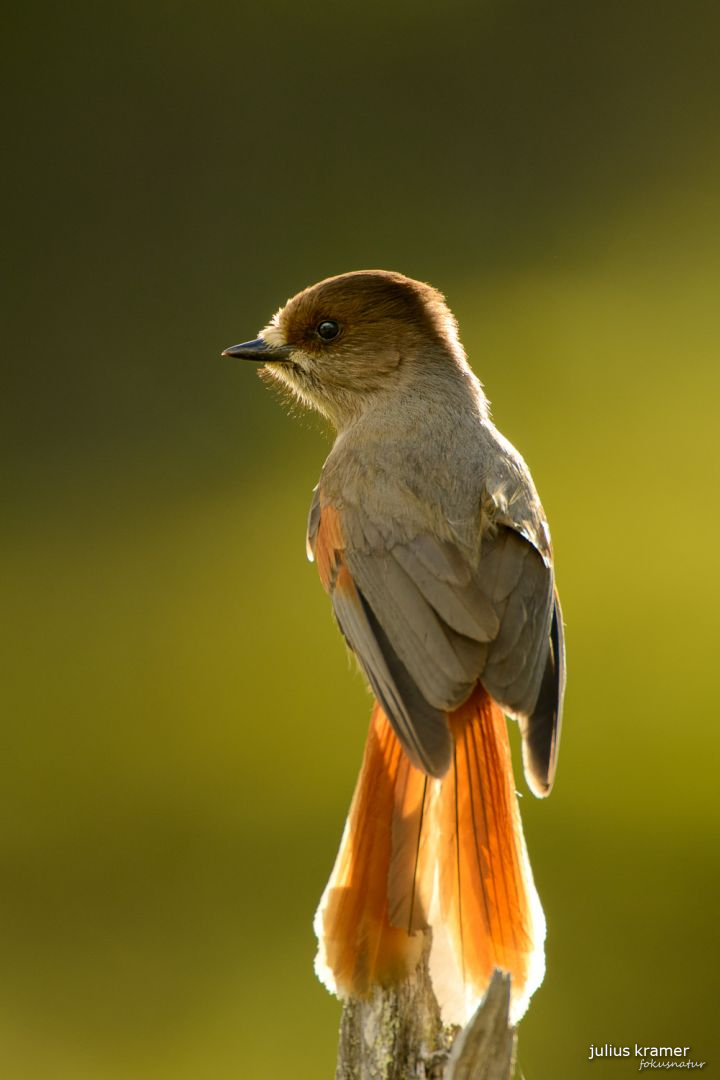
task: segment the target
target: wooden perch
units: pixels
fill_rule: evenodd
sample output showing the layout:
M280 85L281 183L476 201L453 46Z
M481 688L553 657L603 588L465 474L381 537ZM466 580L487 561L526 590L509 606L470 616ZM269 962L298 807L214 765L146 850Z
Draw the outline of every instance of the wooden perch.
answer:
M468 1024L458 1035L452 1047L443 1076L445 1080L510 1080L514 1067L516 1040L516 1029L509 1024L510 989L511 980L509 976L496 969L485 997Z
M516 1036L515 1029L509 1025L510 977L496 970L484 1000L464 1030L443 1026L428 970L429 934L425 950L415 973L401 985L389 988L376 987L369 999L351 999L345 1003L341 1021L336 1080L510 1080L513 1070Z

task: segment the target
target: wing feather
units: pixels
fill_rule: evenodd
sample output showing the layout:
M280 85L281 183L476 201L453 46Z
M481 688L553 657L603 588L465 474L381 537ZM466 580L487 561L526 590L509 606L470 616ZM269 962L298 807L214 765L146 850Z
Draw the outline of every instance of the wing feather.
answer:
M448 638L446 627L403 568L384 551L369 555L348 552L348 563L354 578L382 626L395 651L414 679L426 700L438 709L448 710L470 693L477 678L475 674L468 676Z
M424 598L447 625L458 633L480 642L489 642L496 636L499 626L498 617L489 599L471 576L469 567L465 563L465 573L451 577L448 572L450 567L445 563L445 574L441 576L433 571L417 552L416 547L432 550L427 537L418 537L407 545L395 545L392 549L392 555L404 569ZM442 567L442 559L437 559L438 564ZM426 541L423 545L418 545L419 540Z
M386 534L357 509L326 504L319 489L311 509L307 543L316 558L321 577L332 598L336 618L412 762L432 776L443 776L453 756L446 715L466 701L479 681L502 709L520 720L524 743L524 765L529 784L538 795L548 791L554 771L564 673L561 620L554 591L552 568L528 539L507 525L496 525L484 534L476 566L457 545L425 533L401 540Z

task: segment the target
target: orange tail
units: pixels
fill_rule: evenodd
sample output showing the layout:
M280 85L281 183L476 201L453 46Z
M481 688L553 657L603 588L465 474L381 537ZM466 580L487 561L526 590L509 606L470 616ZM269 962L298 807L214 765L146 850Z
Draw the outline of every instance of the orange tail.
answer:
M423 929L432 928L430 971L445 1023L465 1024L482 998L495 966L512 974L512 1015L518 1020L544 975L544 919L528 862L515 792L505 717L480 686L467 703L449 717L455 743L453 765L443 780L431 780L410 764L380 707L374 707L363 763L336 863L316 915L315 928L320 943L315 967L323 983L341 996L365 996L374 984L389 985L413 972L423 948Z

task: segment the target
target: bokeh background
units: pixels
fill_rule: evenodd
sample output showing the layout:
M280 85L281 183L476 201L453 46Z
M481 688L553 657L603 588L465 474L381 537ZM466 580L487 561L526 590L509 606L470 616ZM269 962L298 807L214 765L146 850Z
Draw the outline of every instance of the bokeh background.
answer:
M520 1065L525 1079L627 1076L632 1061L587 1061L591 1043L683 1045L717 1072L718 721L717 694L720 197L718 7L710 2L383 1L104 3L16 4L3 19L4 323L2 357L2 768L0 827L0 1074L8 1080L178 1080L333 1076L339 1005L314 981L311 917L335 853L363 744L370 702L346 655L303 545L306 507L331 438L316 419L286 413L246 364L218 358L222 348L253 335L290 293L330 273L379 265L430 281L446 292L499 424L530 461L553 528L569 646L570 675L559 779L550 802L522 801L532 861L549 922L548 975L520 1029Z

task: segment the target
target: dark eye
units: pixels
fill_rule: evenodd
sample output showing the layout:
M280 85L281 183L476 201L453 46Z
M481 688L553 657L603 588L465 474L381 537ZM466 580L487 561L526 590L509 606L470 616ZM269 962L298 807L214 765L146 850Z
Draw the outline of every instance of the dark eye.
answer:
M326 341L334 339L340 333L340 327L337 321L331 320L322 320L315 329L319 337Z

